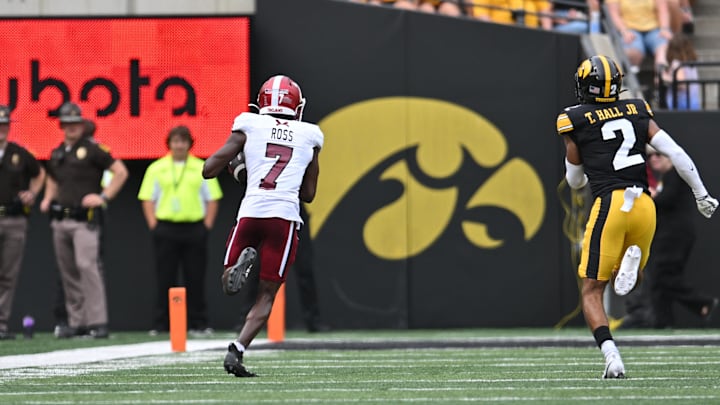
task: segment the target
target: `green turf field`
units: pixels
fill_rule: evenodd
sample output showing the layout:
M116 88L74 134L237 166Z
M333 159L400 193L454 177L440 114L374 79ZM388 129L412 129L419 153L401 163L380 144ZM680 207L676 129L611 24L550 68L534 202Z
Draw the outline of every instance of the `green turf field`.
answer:
M669 404L720 404L720 347L716 344L654 346L647 344L622 346L623 339L656 336L649 332L638 334L616 333L628 373L626 380L602 380L603 358L595 347L494 347L339 350L257 350L246 353L245 364L260 377L242 379L226 374L222 368L223 350L213 350L148 356L70 365L0 369L0 404L285 404L399 404L530 403L558 404L597 403ZM315 335L289 333L288 341L402 341L429 342L436 347L442 340L485 338L501 340L538 337L574 339L589 335L583 329L558 332L548 330L406 331L347 332ZM108 344L123 344L164 339L147 337L142 334L121 333L106 341L79 340L57 341L47 334L29 341L8 342L15 347L10 354L6 342L0 342L0 355L37 353L36 346L46 346L53 350ZM713 337L719 331L663 331L660 337L685 336ZM233 334L219 334L219 343ZM0 357L0 368L8 357Z

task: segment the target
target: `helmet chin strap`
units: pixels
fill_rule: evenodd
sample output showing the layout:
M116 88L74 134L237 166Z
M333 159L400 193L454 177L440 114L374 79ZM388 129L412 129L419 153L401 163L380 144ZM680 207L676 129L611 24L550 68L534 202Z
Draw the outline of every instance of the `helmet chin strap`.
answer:
M303 111L304 113L304 107L306 103L306 99L305 98L301 98L300 102L296 108L295 109L296 114L296 118L298 121L302 121Z

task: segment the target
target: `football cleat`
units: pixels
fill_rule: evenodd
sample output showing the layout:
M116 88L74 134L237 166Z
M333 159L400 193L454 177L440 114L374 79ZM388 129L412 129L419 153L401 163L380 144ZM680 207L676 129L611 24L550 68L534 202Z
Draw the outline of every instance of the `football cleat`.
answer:
M62 324L55 327L54 334L56 338L61 339L65 339L83 335L84 331L79 330L79 328L70 327L70 326Z
M712 318L713 313L717 308L720 303L720 299L716 297L712 299L710 303L703 307L704 312L700 312L702 317L705 322L709 322Z
M109 338L109 330L107 325L103 324L99 325L95 326L89 327L87 331L87 335L93 338L98 339L102 339Z
M621 378L619 379L625 378L625 368L619 353L615 352L608 355L606 359L606 363L605 370L601 378Z
M223 292L227 295L233 295L240 291L240 290L245 283L249 275L253 268L257 258L257 251L251 247L246 247L241 253L236 264L224 270L222 277L222 284Z
M639 266L642 255L641 249L636 245L632 245L626 250L619 269L614 281L614 290L617 295L622 296L627 295L637 285Z
M238 377L255 377L256 374L248 371L242 363L243 357L243 353L238 350L236 346L232 342L228 347L228 352L225 357L224 362L224 368L228 374L232 374Z

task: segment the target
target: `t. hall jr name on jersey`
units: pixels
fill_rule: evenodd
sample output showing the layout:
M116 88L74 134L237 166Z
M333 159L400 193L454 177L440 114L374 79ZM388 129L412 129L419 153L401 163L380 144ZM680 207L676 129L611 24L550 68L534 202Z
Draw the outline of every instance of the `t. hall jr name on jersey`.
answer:
M635 105L631 103L624 104L624 110L622 106L614 106L606 108L599 108L592 111L587 111L584 115L590 124L593 124L598 121L603 121L616 118L622 117L628 115L637 115L638 113L637 109Z

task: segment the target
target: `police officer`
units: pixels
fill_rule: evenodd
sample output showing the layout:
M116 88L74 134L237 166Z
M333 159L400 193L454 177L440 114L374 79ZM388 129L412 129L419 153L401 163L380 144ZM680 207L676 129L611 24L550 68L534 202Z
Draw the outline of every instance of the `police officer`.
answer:
M126 166L102 148L93 140L83 136L84 122L79 105L66 101L59 110L60 127L64 133L64 140L52 153L49 161L45 195L41 203L41 211L50 213L53 241L57 263L66 297L65 301L68 314L68 325L57 330L56 337L63 338L86 334L98 338L108 337L108 315L105 288L99 268L100 225L103 206L117 195L128 176ZM104 170L109 170L114 174L112 179L103 190L101 183Z
M21 266L26 237L27 225L27 217L36 197L42 188L45 176L45 172L34 156L24 148L13 142L8 142L8 137L10 125L10 109L6 106L0 104L0 340L9 339L14 339L15 335L9 332L8 323L17 279Z
M65 295L62 286L62 281L59 277L56 282L57 286L57 291L55 297L53 312L56 322L54 334L57 336L68 324L68 316L65 304ZM82 136L91 140L95 140L96 125L94 121L84 117L83 121L84 127ZM100 242L100 258L98 264L101 275L104 278L103 247L104 245L101 231ZM103 188L111 181L112 173L107 170L104 173L101 185ZM100 146L107 151L110 149L104 145ZM103 220L105 219L103 214Z

